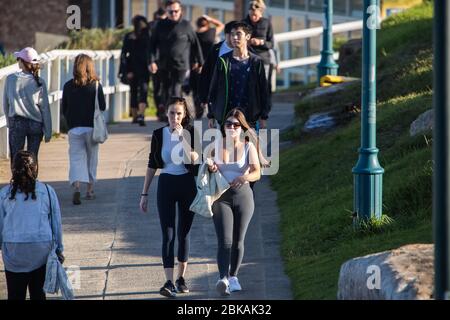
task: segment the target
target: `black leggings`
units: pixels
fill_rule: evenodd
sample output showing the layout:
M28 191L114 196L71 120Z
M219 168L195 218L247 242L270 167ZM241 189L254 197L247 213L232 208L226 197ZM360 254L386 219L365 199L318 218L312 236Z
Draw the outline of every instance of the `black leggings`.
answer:
M25 273L18 273L12 272L5 270L7 287L8 296L8 300L26 300L27 287L29 290L30 300L47 300L43 289L45 281L46 269L46 264L41 267L33 271Z
M218 249L217 260L220 278L237 275L244 255L244 241L247 229L253 214L254 210L253 192L248 184L244 184L239 189L230 188L217 200L213 204L212 208L213 214L213 219L216 231L218 242Z
M132 109L136 109L138 108L140 103L145 103L147 106L148 84L149 80L145 78L133 78L130 83L130 108Z
M189 234L193 220L195 214L188 209L196 196L196 183L193 175L189 173L182 175L173 175L164 173L159 176L157 195L157 204L163 238L162 247L162 257L164 268L174 268L174 254L175 232L176 204L178 204L178 225L176 230L178 241L178 262L188 262L190 241Z

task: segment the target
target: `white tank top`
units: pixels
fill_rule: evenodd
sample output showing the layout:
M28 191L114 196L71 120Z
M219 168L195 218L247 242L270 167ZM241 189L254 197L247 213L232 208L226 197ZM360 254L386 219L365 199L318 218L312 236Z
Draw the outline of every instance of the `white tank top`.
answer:
M223 159L219 159L218 154L215 155L215 161L217 165L219 170L229 183L230 183L236 178L243 175L248 171L249 167L249 144L245 142L244 152L242 157L237 162L233 162L223 163Z

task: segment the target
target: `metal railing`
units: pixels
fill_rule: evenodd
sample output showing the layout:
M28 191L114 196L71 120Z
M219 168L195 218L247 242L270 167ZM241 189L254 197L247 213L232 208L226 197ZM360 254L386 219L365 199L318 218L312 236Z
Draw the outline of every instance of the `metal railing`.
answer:
M323 27L316 27L302 30L280 33L274 35L275 43L278 44L281 42L297 40L306 39L316 37L322 35L323 31ZM288 68L305 66L317 64L320 62L321 55L313 56L295 59L285 60L280 61L279 64L280 69L284 69ZM362 30L363 24L362 19L357 21L347 22L333 25L332 33L339 33L355 31ZM335 59L339 58L337 52L335 55Z
M78 50L54 50L40 55L42 59L41 68L41 76L44 80L47 86L49 94L48 95L52 119L52 128L54 133L60 133L60 101L62 98L62 90L65 83L72 78L72 72L75 57L81 53L87 54L94 59L96 71L100 78L105 96L106 105L105 116L108 122L119 121L123 116L128 114L129 102L129 86L121 84L117 76L118 70L120 63L120 50L106 51ZM6 120L2 107L0 110L0 158L7 158L9 155L8 138L8 129L6 126ZM4 86L7 76L20 70L17 63L10 66L0 69L0 103L3 103Z

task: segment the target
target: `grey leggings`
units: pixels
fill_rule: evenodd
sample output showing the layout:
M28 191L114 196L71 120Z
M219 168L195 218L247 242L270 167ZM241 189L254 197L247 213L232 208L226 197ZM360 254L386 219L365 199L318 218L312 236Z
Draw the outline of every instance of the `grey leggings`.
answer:
M218 249L217 260L220 276L220 278L237 275L244 255L244 241L247 229L254 211L254 204L253 193L248 183L237 189L231 188L226 191L219 199L214 202L212 207L214 224L218 241Z

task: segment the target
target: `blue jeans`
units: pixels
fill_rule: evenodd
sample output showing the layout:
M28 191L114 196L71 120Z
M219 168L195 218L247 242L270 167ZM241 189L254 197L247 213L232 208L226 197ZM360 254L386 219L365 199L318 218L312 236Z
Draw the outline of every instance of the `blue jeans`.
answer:
M43 137L43 126L42 122L38 122L33 120L18 116L8 118L9 126L9 141L11 162L14 158L18 151L23 150L25 145L25 140L27 143L27 150L34 153L37 160L39 148Z

